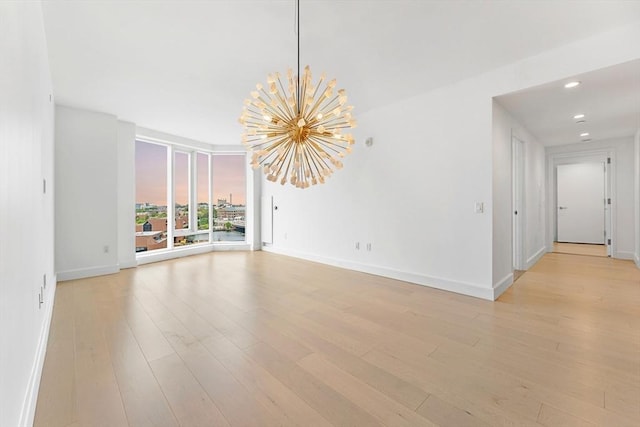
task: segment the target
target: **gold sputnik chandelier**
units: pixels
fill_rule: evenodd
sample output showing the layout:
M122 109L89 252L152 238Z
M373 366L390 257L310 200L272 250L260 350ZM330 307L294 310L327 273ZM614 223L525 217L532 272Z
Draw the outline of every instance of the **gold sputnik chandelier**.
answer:
M343 88L335 92L336 80L327 81L323 73L317 84L313 84L309 66L304 67L304 73L300 79L300 49L299 0L297 0L297 45L298 75L289 69L285 81L287 85L286 90L279 72L267 76L267 85L257 84L249 99L245 100L242 114L238 121L243 125L242 143L253 152L251 164L254 169L262 167L269 181L279 181L283 185L288 182L298 188L304 188L324 182L333 172L333 168L341 169L343 165L340 159L351 152L351 146L355 142L352 135L342 132L356 126L356 121L352 117L353 106L347 106L347 95Z

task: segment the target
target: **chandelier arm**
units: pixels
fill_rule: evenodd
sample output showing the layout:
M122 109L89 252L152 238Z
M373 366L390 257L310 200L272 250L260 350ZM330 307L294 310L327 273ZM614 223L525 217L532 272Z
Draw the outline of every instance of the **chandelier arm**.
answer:
M292 145L291 141L287 142L289 143L285 143L285 147L276 160L278 168L277 170L276 177L279 176L282 171L283 166L287 163L287 158L288 158L291 151ZM288 171L288 166L285 172L285 177Z
M313 168L312 167L310 162L308 150L304 147L302 150L302 156L303 160L304 170L303 177L304 175L304 181L307 182L310 177L314 176Z
M281 171L286 162L286 168L283 175L284 183L282 181L281 184L282 184L286 183L287 179L286 180L291 164L292 152L293 144L291 140L290 142L287 146L285 154L285 156L282 161L282 165L280 167L279 171Z
M332 126L331 129L349 129L354 127L348 122L343 122L339 123L339 126Z
M278 158L279 160L279 155L273 156L278 153L275 151L264 156L258 163L261 166L267 167L268 164L269 171L272 173L271 171L271 167L275 164L279 163Z
M258 144L253 145L253 149L265 150L268 152L270 152L278 147L284 143L288 141L287 135L284 135L276 139L276 137L266 140L258 139L258 141L265 141ZM267 146L264 149L263 146Z
M324 76L321 76L314 90L314 92L312 96L314 100L316 98L318 91L323 82L324 82L325 78Z
M278 96L280 99L281 103L286 107L289 112L290 119L296 116L295 112L291 109L289 105L286 101L286 94L287 92L284 88L281 80L279 74L277 78L280 87L282 91L282 93L278 92ZM282 97L283 94L285 97L283 100Z
M325 117L323 114L323 119L317 123L319 124L317 125L322 125L326 127L328 126L332 126L332 123L339 121L343 121L346 120L344 116L345 115L334 116L333 117L331 113L328 113Z
M308 150L304 150L304 156L307 167L306 166L305 181L308 185L309 179L312 179L311 178L315 179L315 175L311 162L310 162Z
M293 162L293 166L291 170L290 181L291 185L296 185L298 172L298 166L296 165L297 161L297 158L298 144L294 144L293 151L290 160L290 164L292 160Z
M319 164L321 164L321 169L331 169L331 168L327 163L326 158L327 160L330 156L321 146L314 141L310 140L309 144L314 147L314 152L313 154L315 158L316 158ZM322 156L321 154L322 153L326 156Z
M345 147L348 146L348 141L344 140L341 138L336 138L330 135L322 135L315 133L310 135L309 139L312 139L317 142L319 141L323 141L323 143L331 144L331 145L343 148L347 148Z
M307 72L307 68L305 68L304 76L302 79L301 87L299 91L298 107L300 112L300 116L303 117L305 116L306 96L307 79L306 76Z
M329 108L323 105L326 99L322 94L321 97L317 99L310 111L310 115L315 115L315 113L320 107L320 109L325 111ZM328 103L325 105L330 105L332 102L338 98L337 94L336 97Z
M265 91L265 90L263 86L260 90L266 97L270 102L272 99L271 94Z
M280 92L277 92L277 98L279 102L277 109L281 112L283 117L283 121L287 121L293 119L295 116L291 110L290 109L285 99ZM286 110L286 111L282 109L282 106L285 106Z
M318 154L317 151L314 151L310 150L310 155L314 166L318 175L321 175L321 171L322 167L318 165L318 161L322 161L322 160Z
M281 107L281 103L286 105L286 101L283 100L279 92L276 92L277 97L273 97L267 95L270 101L269 103L265 103L266 105L265 109L269 111L274 117L272 118L279 118L284 120L284 118L288 119L290 118L285 111ZM272 105L272 101L277 101L276 106ZM282 117L279 116L282 115Z
M325 102L327 98L322 95L316 102L314 106L311 111L311 114L314 115L318 108L321 112L324 111L330 111L332 112L335 108L340 106L339 104L339 95L335 95L334 98L329 101ZM334 107L334 103L338 100L338 102Z
M316 173L318 173L318 166L314 157L314 152L309 145L305 145L305 154L307 161L308 168L310 172L311 177L315 178L316 177Z
M343 152L333 147L338 147L343 149L346 148L342 146L325 140L314 137L310 138L308 138L316 144L332 151L338 154Z

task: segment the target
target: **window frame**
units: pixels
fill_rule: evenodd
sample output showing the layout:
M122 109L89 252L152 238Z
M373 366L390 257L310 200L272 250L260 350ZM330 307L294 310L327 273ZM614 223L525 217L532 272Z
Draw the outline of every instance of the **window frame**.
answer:
M193 144L179 143L138 134L134 140L167 147L167 223L174 225L167 228L167 247L149 251L136 252L136 258L139 264L147 262L154 262L159 255L163 259L171 259L176 252L189 251L193 249L200 251L204 248L209 250L252 249L250 242L250 234L247 227L242 241L215 241L213 237L214 227L214 208L213 204L214 186L213 178L214 174L213 160L215 155L240 155L244 157L245 172L245 224L249 225L249 218L252 210L250 201L253 197L253 189L246 148L239 146L235 150L226 145L223 150L215 147L204 147L204 144ZM188 194L189 224L188 228L177 230L176 225L175 192L176 153L187 153L188 165L189 187ZM208 175L207 173L208 185L207 197L209 222L207 231L198 229L198 154L207 155ZM189 236L207 233L208 238L206 242L175 246L175 237L182 235Z

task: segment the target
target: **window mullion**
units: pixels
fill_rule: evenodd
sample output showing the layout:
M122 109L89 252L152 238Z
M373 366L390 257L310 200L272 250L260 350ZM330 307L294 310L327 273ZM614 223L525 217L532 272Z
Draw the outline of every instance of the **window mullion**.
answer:
M208 202L209 210L208 208L209 222L209 242L212 243L213 241L214 219L213 195L213 181L212 183L213 175L213 156L209 152L208 157Z
M198 228L197 221L197 184L198 186L197 177L197 154L194 150L189 153L189 198L188 202L189 208L189 231L196 234Z
M175 182L175 152L174 147L170 145L167 151L167 200L168 204L167 209L167 249L174 249L175 220L175 188L174 190Z

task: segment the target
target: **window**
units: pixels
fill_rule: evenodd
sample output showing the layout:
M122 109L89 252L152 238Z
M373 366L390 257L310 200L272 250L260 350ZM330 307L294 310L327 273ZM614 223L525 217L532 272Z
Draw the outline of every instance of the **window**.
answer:
M167 169L168 164L167 159L168 147L163 145L149 143L141 141L136 141L135 151L136 173L136 252L141 252L159 249L167 248Z
M246 176L245 155L229 154L213 154L212 159L212 177L214 193L214 222L213 241L245 241L246 207Z
M189 213L190 189L190 170L189 153L175 151L174 170L174 212L175 230L190 229Z
M146 252L160 249L169 250L193 245L232 242L245 242L246 208L246 154L217 154L184 147L137 140L136 145L136 252ZM173 222L173 227L169 226L169 221Z
M210 157L208 154L199 152L197 155L197 177L196 182L197 188L196 192L197 202L197 230L209 230L210 218L209 219L210 193Z

